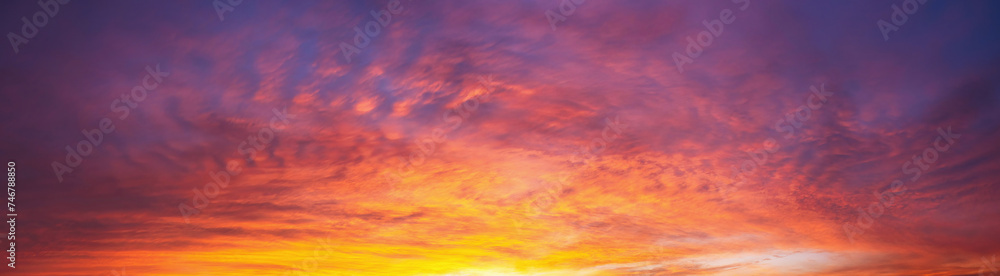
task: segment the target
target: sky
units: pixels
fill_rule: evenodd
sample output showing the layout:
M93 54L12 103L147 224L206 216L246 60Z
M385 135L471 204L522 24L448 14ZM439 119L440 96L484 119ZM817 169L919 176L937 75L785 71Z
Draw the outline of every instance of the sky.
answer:
M9 42L0 47L0 156L16 174L13 188L8 174L7 220L11 220L15 259L3 260L2 275L690 275L992 275L998 273L995 254L1000 253L1000 189L996 180L1000 157L1000 1L785 1L610 1L604 0L476 1L74 1L0 2L0 28Z

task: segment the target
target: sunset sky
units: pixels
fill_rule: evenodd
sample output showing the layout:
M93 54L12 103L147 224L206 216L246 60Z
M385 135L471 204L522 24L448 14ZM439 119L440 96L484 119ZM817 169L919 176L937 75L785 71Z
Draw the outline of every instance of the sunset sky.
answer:
M611 1L607 0L481 1L374 0L370 1L88 1L28 0L0 2L0 27L8 40L0 49L0 159L16 163L16 268L0 267L0 275L80 276L85 275L408 275L431 276L548 275L998 275L1000 246L1000 1L809 0Z

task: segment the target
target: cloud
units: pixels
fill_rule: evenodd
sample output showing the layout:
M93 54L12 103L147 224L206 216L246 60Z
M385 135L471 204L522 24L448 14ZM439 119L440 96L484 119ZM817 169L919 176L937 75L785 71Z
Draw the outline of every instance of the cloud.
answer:
M586 1L554 32L543 14L560 3L540 1L403 2L404 9L349 63L338 45L354 42L353 28L371 20L370 11L386 8L386 1L339 3L241 3L220 23L210 3L72 3L17 55L0 56L2 154L18 161L20 206L17 275L95 275L124 267L136 275L276 275L299 266L326 236L336 245L332 256L317 261L317 273L356 275L727 275L960 274L976 269L978 257L1000 248L996 235L997 190L990 176L998 168L997 125L997 21L985 12L997 6L988 2L930 3L887 43L873 23L891 13L890 4L855 1L832 3L754 2L681 74L671 57L723 9L739 9L736 3L619 3ZM963 136L932 165L856 243L850 243L842 228L896 179L908 178L900 166L932 144L939 128L952 128ZM114 118L116 131L60 184L52 173L51 162L65 160L64 147L83 138L79 130L95 128L102 117ZM142 79L145 65L161 64L172 75L121 121L108 106ZM243 168L188 225L177 210L231 161ZM240 152L241 144L268 125L276 107L297 116L251 160ZM820 85L834 94L797 126L790 121ZM768 139L779 145L751 174L733 175ZM423 141L442 128L451 129L420 162L413 161ZM488 93L478 79L493 75L492 92L472 110L462 102ZM24 3L1 13L7 25L35 8ZM409 164L415 164L399 183L386 183L381 175ZM615 140L605 138L607 121L618 117L626 126Z

